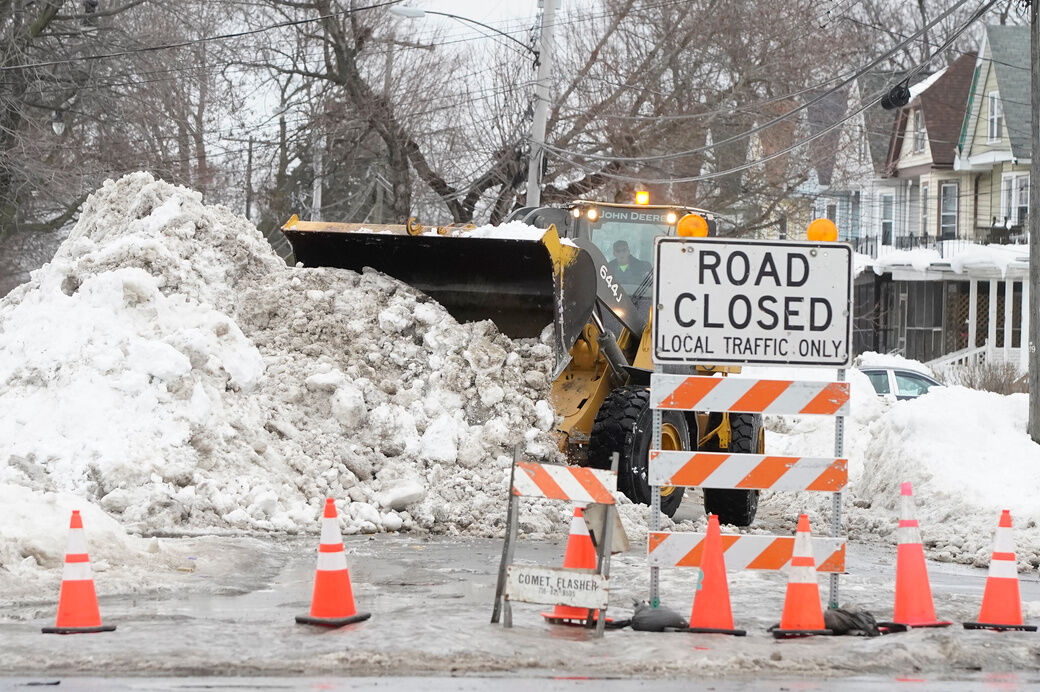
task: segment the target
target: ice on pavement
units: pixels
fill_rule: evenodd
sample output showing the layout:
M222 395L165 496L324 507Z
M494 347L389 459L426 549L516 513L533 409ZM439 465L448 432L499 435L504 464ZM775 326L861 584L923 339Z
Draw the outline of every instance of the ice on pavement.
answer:
M52 262L0 302L0 491L6 520L0 523L0 571L60 566L70 506L83 508L95 555L109 549L129 562L142 551L141 542L112 529L121 524L127 532L164 533L205 529L279 531L315 530L324 497L339 499L345 533L418 529L491 535L501 530L511 450L518 443L534 458L554 459L553 416L549 402L551 348L535 340L510 342L488 322L459 325L437 302L376 272L285 267L252 224L221 207L203 205L200 194L138 173L107 183L87 200L79 222ZM532 533L553 531L563 508L545 504L525 513L522 529Z
M95 559L143 568L171 557L139 535L224 531L314 531L324 496L338 498L345 533L414 530L485 536L501 535L511 448L517 443L533 458L557 461L550 393L551 348L536 340L509 341L488 322L459 325L443 308L415 290L379 273L285 267L252 224L223 208L203 205L200 194L137 173L106 184L87 200L78 224L53 261L0 302L0 575L27 584L26 574L60 567L69 508L83 508ZM927 552L938 559L985 564L1000 509L1013 510L1021 565L1040 563L1040 448L1025 436L1026 397L996 395L960 388L939 388L914 401L879 399L863 376L852 370L853 402L845 440L852 484L845 496L845 532L853 539L894 543L900 482L913 481ZM830 456L834 446L832 418L768 419L767 450L780 454ZM826 528L830 495L764 493L754 532L789 532L800 510L810 511L818 534ZM520 530L531 535L566 532L569 508L560 503L525 503ZM621 510L636 551L646 534L646 509L623 500ZM832 377L834 372L798 370L794 376Z

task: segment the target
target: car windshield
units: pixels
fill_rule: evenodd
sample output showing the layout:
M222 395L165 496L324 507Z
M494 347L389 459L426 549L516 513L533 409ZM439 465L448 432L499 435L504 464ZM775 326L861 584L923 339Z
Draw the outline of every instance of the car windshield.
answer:
M923 377L912 373L896 371L895 376L897 388L897 393L902 396L919 396L927 392L933 384L930 381Z
M674 235L674 225L667 222L668 210L617 208L604 207L599 209L599 216L595 222L589 222L590 239L608 260L608 271L612 272L614 281L620 283L628 290L638 287L652 270L654 239L661 235Z

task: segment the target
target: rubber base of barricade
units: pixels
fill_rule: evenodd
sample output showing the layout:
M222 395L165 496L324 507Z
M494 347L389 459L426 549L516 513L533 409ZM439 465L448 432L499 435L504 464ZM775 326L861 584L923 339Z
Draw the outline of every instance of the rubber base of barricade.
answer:
M367 620L371 617L371 613L359 613L352 616L341 618L325 618L315 617L308 615L298 615L294 618L298 624L305 624L323 626L332 628L336 628Z
M102 625L94 627L42 627L42 633L63 634L72 634L93 633L108 632L116 630L116 625Z
M682 631L693 633L714 634L722 634L734 636L746 636L746 631L738 629L702 628L704 627L690 627Z
M964 629L975 630L980 630L982 629L1000 631L1019 631L1034 632L1038 630L1037 626L1027 625L1018 625L996 624L973 622L967 622L963 624Z
M878 629L884 629L886 634L903 632L917 628L937 628L948 627L954 624L950 621L935 621L937 622L912 624L891 622L881 622L877 623Z
M802 637L819 635L824 636L831 636L835 633L830 629L814 630L785 630L777 628L771 630L773 637L779 639Z

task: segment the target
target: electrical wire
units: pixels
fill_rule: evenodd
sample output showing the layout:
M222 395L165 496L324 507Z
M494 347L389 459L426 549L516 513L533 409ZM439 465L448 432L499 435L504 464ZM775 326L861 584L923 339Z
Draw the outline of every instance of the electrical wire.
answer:
M746 131L726 138L717 142L690 150L657 155L625 157L593 154L585 154L560 148L548 144L542 145L547 149L561 155L567 155L584 159L616 162L637 162L670 160L690 157L704 152L710 149L741 141L783 122L792 116L818 103L872 69L895 53L910 41L906 40L859 69L853 74L842 79L840 83L794 108ZM919 30L912 38L916 38L964 4L968 0L958 0L953 6ZM986 9L997 1L988 0Z
M858 116L872 106L880 102L883 92L879 92L873 99L869 99L855 111L802 140L769 155L726 170L712 172L700 175L662 179L653 179L620 174L594 169L571 158L574 154L580 154L549 145L544 146L554 157L592 173L621 181L649 184L684 183L713 179L744 171L776 159L818 139L836 129L849 120ZM973 14L971 18L958 29L947 43L951 43L963 31L994 4L996 0L989 0ZM592 158L614 162L657 160L657 158L617 157L585 155L584 158ZM699 153L743 138L737 135L713 144L700 147L695 151ZM939 53L938 51L916 67L918 71ZM763 128L753 128L747 136L752 135ZM889 53L899 50L898 46ZM923 32L929 25L918 32ZM964 2L954 6L952 10Z

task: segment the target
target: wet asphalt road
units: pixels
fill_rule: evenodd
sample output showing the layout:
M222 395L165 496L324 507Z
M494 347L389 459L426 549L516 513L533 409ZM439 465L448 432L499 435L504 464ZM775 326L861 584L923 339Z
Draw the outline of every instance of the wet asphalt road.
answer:
M196 540L195 572L181 575L180 585L168 592L115 595L101 599L104 619L119 626L112 634L65 637L43 636L38 629L54 617L52 599L17 602L0 617L0 673L20 677L0 678L0 687L60 680L62 689L189 689L191 676L251 676L244 681L229 677L207 680L204 686L225 689L474 689L475 677L492 676L495 689L524 689L533 680L546 689L586 689L582 676L599 678L598 690L655 678L669 684L696 679L710 682L710 688L771 689L854 689L922 680L945 689L981 688L1014 689L1040 680L1040 634L968 632L959 627L918 631L872 639L841 637L776 642L765 630L779 619L785 588L784 575L756 571L729 574L735 624L750 631L747 637L613 631L596 641L587 630L547 625L539 615L540 607L516 603L513 630L489 624L501 544L500 540L379 535L346 539L358 608L373 613L371 620L334 631L295 625L293 615L307 612L314 567L314 538ZM891 616L894 548L851 544L847 575L842 578L842 603L858 603L883 619ZM987 572L963 566L931 563L930 570L938 615L958 622L975 619ZM616 618L628 615L632 598L645 597L649 577L642 553L632 553L614 558L612 601ZM693 599L695 570L662 570L662 601L687 616ZM526 541L517 558L541 564L558 564L564 551L562 541ZM1035 575L1023 575L1022 589L1027 613L1040 617L1040 586ZM118 680L76 676L132 676Z

